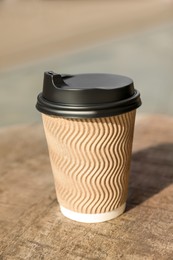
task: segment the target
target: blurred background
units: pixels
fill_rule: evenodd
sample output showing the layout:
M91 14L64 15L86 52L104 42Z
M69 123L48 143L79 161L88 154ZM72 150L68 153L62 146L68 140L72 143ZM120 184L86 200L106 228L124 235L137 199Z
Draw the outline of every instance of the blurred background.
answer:
M173 115L173 9L173 0L147 0L143 1L137 0L106 0L63 0L0 0L0 91L0 126L5 126L23 123L37 122L41 120L40 114L35 110L36 96L42 89L43 71L52 70L59 73L73 73L102 72L120 74L133 78L136 87L141 93L143 105L137 112L142 113L159 113Z

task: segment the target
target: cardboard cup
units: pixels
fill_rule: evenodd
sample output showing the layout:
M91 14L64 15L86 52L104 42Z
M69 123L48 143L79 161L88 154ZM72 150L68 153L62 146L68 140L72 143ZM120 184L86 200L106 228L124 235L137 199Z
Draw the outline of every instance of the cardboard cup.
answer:
M114 116L97 118L77 119L67 118L42 114L43 122L49 150L50 159L54 177L57 197L60 205L61 212L67 217L74 220L87 223L102 222L116 217L124 212L127 196L133 137L136 109L129 112Z

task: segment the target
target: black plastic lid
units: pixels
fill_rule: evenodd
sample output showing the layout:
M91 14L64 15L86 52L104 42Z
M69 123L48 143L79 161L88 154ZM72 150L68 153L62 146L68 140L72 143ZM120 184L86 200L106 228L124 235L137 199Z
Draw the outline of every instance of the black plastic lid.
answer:
M130 78L123 76L111 74L86 74L68 75L64 75L56 74L52 72L45 72L44 76L43 91L38 96L36 107L40 112L50 115L54 115L61 116L69 118L89 118L104 117L116 115L124 113L133 110L137 108L141 105L140 93L136 90L134 88L133 82Z

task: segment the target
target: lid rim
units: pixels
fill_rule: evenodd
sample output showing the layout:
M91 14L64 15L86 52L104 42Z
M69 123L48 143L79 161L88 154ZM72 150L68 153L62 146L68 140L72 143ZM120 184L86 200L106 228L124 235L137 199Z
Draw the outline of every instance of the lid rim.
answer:
M94 106L89 106L85 107L79 106L69 106L58 105L60 104L50 102L46 100L42 97L41 92L38 96L38 98L36 106L37 110L45 114L59 116L70 118L92 118L109 116L114 115L118 115L136 109L141 106L141 102L140 95L139 91L135 90L135 95L132 97L128 99L122 101L118 103L119 102L104 104L100 104L100 108L98 105Z
M113 111L108 110L92 111L77 111L76 110L74 114L73 112L75 111L63 111L64 110L54 111L56 110L50 111L52 110L48 111L48 109L45 113L45 110L41 108L36 105L36 108L42 113L50 116L54 116L72 119L73 118L84 119L106 117L116 116L119 115L135 110L142 105L140 103L134 107L127 107L120 111L116 109L117 110L111 110Z
M63 108L61 109L72 110L70 109L77 110L81 109L84 110L98 109L109 108L114 107L123 106L129 103L134 103L136 99L140 98L140 94L138 90L135 89L134 92L133 96L131 96L128 98L121 100L113 102L105 103L94 103L96 104L90 103L84 104L83 106L80 104L77 105L73 103L69 104L61 103L57 102L53 102L48 100L42 96L42 93L39 94L37 98L37 102L41 104L43 103L45 105L53 107L51 108L59 109Z

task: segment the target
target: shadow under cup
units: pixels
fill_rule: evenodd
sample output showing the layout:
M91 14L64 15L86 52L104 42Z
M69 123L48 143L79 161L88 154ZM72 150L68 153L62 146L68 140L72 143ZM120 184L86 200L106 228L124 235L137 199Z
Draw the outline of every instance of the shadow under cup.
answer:
M72 110L71 107L63 111L62 106L58 102L59 108L51 100L51 107L48 107L47 100L44 100L48 108L44 112L45 104L41 107L39 97L37 107L42 114L45 133L47 141L50 159L55 182L57 198L59 202L61 211L65 216L76 221L92 223L105 221L116 217L123 213L125 208L128 190L128 183L130 167L133 137L136 109L141 103L138 93L135 106L133 101L132 106L124 111L122 107L108 108L97 110L99 114L91 113L91 109L87 111L83 107L79 106ZM100 81L96 82L99 74L95 78L89 81L90 85L99 84L98 89L102 92L100 88ZM73 83L65 81L64 91L70 85L72 91ZM114 89L120 89L115 85L117 75L114 75ZM111 77L110 75L104 74L104 76ZM53 84L58 84L54 79ZM83 85L80 78L80 85ZM93 87L87 90L93 90ZM118 112L122 109L121 113ZM73 115L69 114L73 112Z

